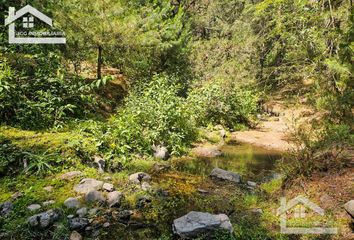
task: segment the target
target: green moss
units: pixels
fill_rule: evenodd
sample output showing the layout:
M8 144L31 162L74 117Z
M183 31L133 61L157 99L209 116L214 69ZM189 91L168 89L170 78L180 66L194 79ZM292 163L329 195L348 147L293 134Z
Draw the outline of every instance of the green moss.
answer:
M280 190L282 185L283 181L282 179L274 179L274 180L264 183L260 185L260 189L261 189L267 193L270 194L272 194Z
M84 146L86 150L94 152L96 149L96 145L92 143L94 143L94 139L88 134L83 134L75 131L71 131L67 130L59 131L39 132L33 131L23 130L11 127L1 126L0 128L0 132L3 136L12 141L13 144L17 145L23 149L34 151L44 151L48 150L55 151L61 150L63 152L68 151L74 147L75 143L80 143Z

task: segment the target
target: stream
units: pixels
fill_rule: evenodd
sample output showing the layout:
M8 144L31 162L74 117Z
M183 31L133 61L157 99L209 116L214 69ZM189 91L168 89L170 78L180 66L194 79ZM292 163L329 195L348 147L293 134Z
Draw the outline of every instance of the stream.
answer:
M245 218L248 219L247 213L250 207L245 199L253 199L252 195L256 196L258 194L248 190L237 184L221 181L213 181L209 176L212 169L216 167L235 172L240 174L243 182L250 180L259 183L267 176L271 175L276 166L276 162L282 155L278 152L247 144L233 142L219 148L224 155L212 158L204 158L184 157L172 160L168 163L173 167L169 170L152 174L152 185L155 189L150 203L145 206L132 216L132 222L141 222L146 223L150 226L139 229L133 229L129 227L122 227L118 225L112 226L114 234L110 232L106 239L116 239L115 236L123 236L129 239L171 239L166 236L172 236L172 224L173 220L186 214L191 211L198 211L214 213L223 213L227 214L233 224L240 224L240 216L244 215ZM254 222L255 220L251 218L247 222Z
M233 143L222 146L220 149L224 155L213 158L202 158L186 159L175 162L175 168L179 171L201 176L204 178L208 177L213 168L217 167L226 170L238 173L248 180L259 181L266 176L270 174L275 167L276 161L282 157L280 153L273 150L270 150L249 144L241 143Z

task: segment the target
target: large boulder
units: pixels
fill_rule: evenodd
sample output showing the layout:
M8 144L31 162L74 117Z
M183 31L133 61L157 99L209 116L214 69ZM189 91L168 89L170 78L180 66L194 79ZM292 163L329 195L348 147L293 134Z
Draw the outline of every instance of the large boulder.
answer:
M50 226L61 217L61 213L59 209L52 209L45 212L32 216L27 219L28 224L32 227L46 228Z
M85 178L80 181L79 184L74 187L74 191L81 194L85 194L93 190L97 190L97 191L102 189L104 183L102 182L104 181L99 181L95 179L89 178Z
M345 210L349 213L347 214L350 214L353 219L354 217L354 200L351 200L347 202L344 206Z
M197 147L192 150L192 154L196 156L197 157L203 158L208 158L217 157L222 155L222 153L218 148L214 147Z
M114 185L110 183L104 183L103 185L103 189L109 192L112 192L114 189Z
M70 209L74 208L78 208L80 207L80 203L78 199L73 197L71 197L69 198L64 201L64 205L68 208Z
M93 190L89 192L85 195L85 200L87 203L91 203L98 202L102 203L106 200L105 199L101 192L94 190Z
M83 218L77 217L78 218L74 218L68 219L70 229L73 230L81 230L85 229L85 228L89 223L88 219L87 218Z
M138 183L142 182L147 181L147 182L151 180L151 176L149 174L142 172L136 172L138 173L131 174L129 177L129 181L134 183Z
M218 230L223 230L227 232L232 233L233 232L233 228L229 219L227 215L223 214L214 215L209 213L191 211L186 215L174 220L173 225L173 232L178 235L182 238L194 238L201 234L205 234L209 235Z
M214 168L211 173L210 175L211 177L216 179L229 181L237 183L239 183L241 179L240 180L240 175L236 173L229 171L224 170L219 168Z
M119 207L122 199L124 195L122 195L124 194L118 191L112 191L114 192L109 192L107 195L107 203L109 207Z
M0 217L4 217L8 216L11 212L13 208L13 204L10 202L5 202L1 204L0 205Z

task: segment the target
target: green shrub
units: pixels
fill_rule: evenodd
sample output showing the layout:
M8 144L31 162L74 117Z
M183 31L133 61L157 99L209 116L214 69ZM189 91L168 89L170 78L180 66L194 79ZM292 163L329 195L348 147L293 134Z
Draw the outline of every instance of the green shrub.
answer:
M95 103L93 96L91 93L92 87L82 79L75 77L69 77L60 73L56 74L49 74L43 70L39 70L31 75L24 74L17 71L12 68L5 62L0 65L0 118L2 122L12 125L17 125L27 129L41 129L56 126L62 126L64 121L74 117L83 116L89 113L90 105Z
M201 87L196 87L190 94L188 99L189 107L198 124L204 126L208 125L209 123L216 124L221 124L229 128L239 128L239 124L249 125L252 117L256 113L257 109L258 95L252 91L240 87L233 83L228 83L222 80L220 80L213 82L209 82Z
M171 153L177 155L183 153L186 149L196 138L196 130L195 125L192 121L184 98L178 96L179 86L175 85L173 80L163 76L155 76L152 80L143 87L136 89L128 96L124 105L110 120L108 129L104 137L104 141L111 150L113 154L123 156L128 156L132 154L137 154L150 155L152 152L152 145L165 145Z

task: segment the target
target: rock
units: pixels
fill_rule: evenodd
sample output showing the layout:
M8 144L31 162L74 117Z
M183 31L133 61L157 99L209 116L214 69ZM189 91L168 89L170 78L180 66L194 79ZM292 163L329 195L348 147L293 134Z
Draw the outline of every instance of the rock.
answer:
M170 164L162 163L155 163L152 168L152 171L155 172L163 172L168 170L171 169L171 165Z
M43 188L44 190L48 192L52 192L53 191L53 187L51 186L47 186Z
M27 223L32 227L36 227L45 228L49 227L51 225L60 218L61 214L60 210L58 209L52 209L45 212L32 216L27 219Z
M83 239L81 235L77 231L73 231L70 236L70 240L82 240Z
M153 154L155 158L163 160L167 160L169 158L169 154L168 149L164 146L157 146L153 145L154 154Z
M139 172L137 173L131 174L129 177L129 181L131 182L138 183L142 182L147 181L147 182L151 180L151 176L148 174L143 172Z
M220 136L223 141L225 140L226 136L226 131L223 129L221 129L220 132Z
M32 204L28 206L27 205L27 209L31 211L35 211L41 209L41 206L38 204Z
M48 200L50 201L46 201L42 203L42 206L46 207L47 206L52 205L56 202L53 200Z
M217 157L222 155L222 152L215 147L199 147L192 149L192 153L197 157L203 158L202 157L208 158Z
M89 226L85 228L85 231L91 231L93 228L90 226Z
M11 198L14 200L16 200L22 196L23 194L20 192L14 192L16 193L12 194Z
M278 173L273 173L271 176L271 180L277 180L283 178L283 175Z
M95 179L89 178L84 178L86 179L82 179L79 184L74 187L74 191L81 194L85 194L93 190L97 190L97 191L102 189L103 183L102 181L99 181Z
M334 198L325 193L320 197L320 199L321 207L325 209L330 208L336 204L336 202Z
M0 217L4 217L8 216L11 212L13 208L13 204L10 202L5 202L1 204L0 205Z
M202 194L206 194L209 192L206 190L198 188L197 191Z
M115 172L121 172L124 168L124 167L123 163L122 163L118 161L114 161L110 163L110 168L109 166L110 171Z
M70 209L73 208L79 208L80 204L80 203L77 198L69 197L71 198L69 198L64 201L64 205L68 208Z
M86 207L85 207L78 209L76 212L77 215L82 218L83 217L85 217L87 215L88 211Z
M153 188L152 187L148 182L143 182L141 185L141 189L144 191L149 191Z
M70 171L72 172L68 172L63 174L59 177L59 179L64 180L70 180L77 177L82 175L82 172L80 171Z
M70 229L73 230L84 230L85 228L89 223L88 219L84 218L73 218L68 220Z
M71 214L66 217L69 219L71 219L75 217L75 216Z
M91 217L92 216L97 215L95 214L99 211L98 210L97 208L93 208L89 210L88 213Z
M131 215L133 215L133 211L129 210L122 210L124 211L116 212L112 213L112 215L116 220L120 219L118 220L124 221L126 222L130 220Z
M98 156L94 156L94 162L97 168L100 173L103 173L105 168L105 161L102 157Z
M251 212L255 214L260 215L263 213L263 210L259 208L254 208L256 209L251 209Z
M152 201L150 197L148 196L141 196L138 198L137 205L136 204L137 208L143 208L146 204L151 202Z
M209 235L218 230L223 230L231 233L233 232L233 228L229 219L227 215L223 214L214 215L209 213L191 211L186 215L174 220L173 225L173 232L178 235L182 238L192 238L196 237L201 234Z
M103 189L109 192L113 191L114 189L114 188L113 184L108 183L104 183L103 185Z
M352 218L354 218L354 200L351 200L347 202L344 206L345 210L347 211L349 215L351 215Z
M105 222L103 225L104 228L108 228L110 225L110 223L109 222Z
M107 203L109 207L119 207L122 199L124 195L122 195L124 194L118 191L114 191L107 194Z
M257 183L252 181L247 181L247 185L251 187L256 187L257 185Z
M210 175L213 179L214 178L222 180L225 180L237 183L241 182L240 181L240 175L236 173L228 171L218 168L214 168L211 173Z
M101 192L94 190L93 190L89 192L85 195L85 201L88 203L100 202L101 203L105 201L105 199Z

